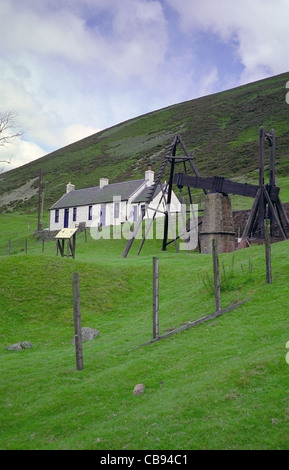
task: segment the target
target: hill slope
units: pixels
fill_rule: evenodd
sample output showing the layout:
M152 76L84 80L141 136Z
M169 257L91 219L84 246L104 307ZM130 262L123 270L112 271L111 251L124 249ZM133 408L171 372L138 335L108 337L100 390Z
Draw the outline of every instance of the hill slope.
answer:
M289 146L289 107L285 100L288 74L283 74L220 93L192 100L165 108L122 123L81 140L58 150L26 165L1 175L0 198L1 211L18 208L27 211L37 211L37 192L39 171L41 168L45 191L44 208L48 208L64 193L67 182L72 181L78 188L98 185L99 177L107 177L112 182L122 181L143 177L147 162L153 162L155 171L158 169L175 135L180 134L188 149L194 155L198 169L203 176L210 176L214 175L254 179L258 165L258 131L262 124L267 131L274 127L276 134L277 176L287 175L289 168L288 150ZM11 193L18 188L18 194ZM24 184L26 189L21 193Z
M139 450L240 449L289 449L288 422L289 418L288 369L286 343L289 339L288 322L288 241L272 245L273 285L266 285L264 247L255 247L220 256L222 297L223 308L239 300L252 298L241 307L216 319L143 347L137 347L152 338L152 253L158 253L160 264L160 334L214 312L214 296L210 285L212 262L210 255L193 255L158 252L151 239L142 258L132 254L127 260L120 259L118 240L78 242L77 260L55 258L54 244L42 254L0 256L0 357L1 361L0 400L0 449L66 449ZM101 333L94 341L84 344L84 370L76 371L74 345L70 343L74 333L73 321L72 274L79 271L82 325L97 329ZM29 340L33 348L17 352L4 350L9 344ZM133 388L138 382L146 385L143 396L133 396Z

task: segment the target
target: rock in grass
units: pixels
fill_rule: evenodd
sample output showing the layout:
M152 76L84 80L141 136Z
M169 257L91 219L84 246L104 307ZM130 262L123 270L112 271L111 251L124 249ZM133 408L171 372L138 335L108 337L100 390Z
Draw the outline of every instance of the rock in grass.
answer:
M23 341L25 342L20 342L6 347L6 350L10 350L19 351L25 349L31 348L32 346L30 342L28 341Z
M133 395L137 396L143 394L145 388L144 384L139 384L135 385L135 386L133 390Z
M87 327L83 327L81 328L82 336L82 341L84 342L93 340L95 337L99 335L99 331L98 330ZM72 342L74 345L75 341L75 338L73 338Z

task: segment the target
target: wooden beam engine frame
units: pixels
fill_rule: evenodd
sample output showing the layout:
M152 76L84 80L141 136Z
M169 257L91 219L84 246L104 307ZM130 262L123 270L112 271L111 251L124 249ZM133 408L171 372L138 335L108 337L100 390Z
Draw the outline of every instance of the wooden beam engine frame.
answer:
M261 244L264 238L264 219L269 218L271 222L271 232L272 230L272 224L276 223L282 238L287 240L289 232L289 221L279 197L280 188L276 186L275 169L275 132L273 128L268 134L261 125L259 135L259 185L255 185L244 183L237 183L221 177L211 177L207 178L195 177L194 178L180 173L175 175L174 182L180 188L183 186L192 186L190 187L205 189L211 192L218 192L226 194L232 194L250 197L254 198L252 209L241 238L241 243L244 247L251 234L257 233L257 238ZM265 184L264 180L265 172L264 155L266 138L269 142L270 146L270 169L269 184Z
M252 209L243 234L241 239L244 241L253 233L257 230L259 242L261 242L264 238L264 219L266 218L270 219L271 225L271 232L273 221L277 224L279 230L282 238L284 240L288 238L289 228L289 221L279 197L280 188L276 187L275 166L275 132L273 128L269 133L266 133L263 126L261 126L259 134L259 186L254 201ZM269 160L270 164L269 180L269 184L265 185L264 180L264 156L265 142L266 138L269 142L270 148L270 156Z
M188 165L197 177L201 177L195 164L194 159L189 153L180 135L178 133L175 137L155 179L154 184L150 187L145 204L145 209L137 221L134 230L131 234L130 238L127 243L122 255L125 259L136 237L136 235L142 226L142 222L148 210L153 211L154 213L152 218L146 229L146 232L143 238L137 254L139 255L145 242L148 233L156 216L157 212L163 212L165 217L164 224L164 232L162 248L164 252L169 244L174 243L177 253L178 249L176 241L180 236L172 240L168 241L168 234L171 221L171 214L168 210L160 211L160 206L164 201L166 208L170 208L175 169L178 164L182 165L186 176L187 175ZM161 196L156 209L149 206L152 201L158 188L161 190ZM165 171L168 165L170 165L169 180L163 183L162 180ZM176 155L178 145L180 145L185 155L180 156ZM190 205L192 202L192 197L189 185L187 188ZM204 189L205 194L208 192Z
M279 197L280 188L276 186L275 169L275 132L273 128L268 134L261 125L259 132L259 184L238 183L222 177L201 177L193 158L189 153L180 135L176 135L170 149L169 154L165 157L154 183L151 187L147 197L145 209L136 223L133 233L128 241L122 256L126 257L137 234L142 225L143 220L148 209L153 210L154 214L138 251L139 254L146 239L147 234L159 209L160 204L164 201L168 208L170 204L173 184L177 185L179 189L187 187L190 205L192 202L191 187L201 189L206 193L217 192L225 194L231 194L254 198L254 202L241 239L241 246L246 246L251 235L256 233L260 244L264 240L264 219L269 218L271 222L271 233L274 222L277 226L283 240L289 238L289 221ZM170 223L170 214L167 210L163 213L165 217L162 250L165 251L167 246L173 242L175 243L176 251L178 251L176 239L168 241L168 231ZM265 140L269 140L270 150L270 170L269 183L265 185L265 166L264 162ZM150 204L159 185L161 188L162 194L157 209L150 208ZM168 183L162 184L162 177L168 164L170 164L170 171ZM176 148L179 143L184 151L185 156L176 156ZM177 163L183 164L184 173L175 173ZM193 171L195 176L187 175L187 162Z

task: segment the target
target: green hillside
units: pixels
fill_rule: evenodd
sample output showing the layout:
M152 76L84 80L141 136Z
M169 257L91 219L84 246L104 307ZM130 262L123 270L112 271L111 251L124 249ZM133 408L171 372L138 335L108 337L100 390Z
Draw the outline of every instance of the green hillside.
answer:
M140 240L135 240L126 259L121 256L127 241L123 239L92 239L90 233L77 232L76 259L56 257L54 240L43 242L33 236L37 225L38 175L41 168L44 184L44 223L47 224L47 209L62 195L69 180L78 188L98 184L99 177L108 177L112 182L142 177L149 161L157 171L176 133L180 134L189 151L194 154L197 167L203 176L216 174L244 181L256 181L258 177L258 133L261 125L276 132L277 177L282 202L289 201L288 157L289 141L288 125L289 107L285 101L287 73L225 92L186 102L125 122L56 151L34 162L0 175L0 450L7 450L152 450L239 449L289 450L289 326L288 319L289 297L289 240L271 244L273 284L266 284L265 246L255 246L219 256L221 280L221 308L245 301L241 306L215 319L147 345L152 338L152 257L159 257L159 279L160 335L215 312L212 257L195 251L176 253L174 244L170 244L166 252L161 251L161 240L146 240L141 255L137 256ZM76 271L80 277L80 301L83 326L98 329L99 337L83 344L84 368L78 372L75 359L72 278ZM8 345L29 340L33 347L20 351L6 350ZM138 396L132 395L135 384L145 384L144 394ZM243 203L232 198L237 205Z
M49 242L42 253L40 243L29 241L29 252L0 257L0 449L15 449L187 450L194 449L289 449L289 387L286 343L289 339L288 306L289 245L287 241L272 245L273 285L266 284L264 247L258 246L220 256L222 308L248 298L242 306L214 320L186 330L149 345L138 347L152 338L152 255L158 255L160 265L160 335L214 312L214 296L212 286L212 261L210 255L175 253L173 248L161 253L157 241L147 240L141 258L135 255L135 246L126 260L120 257L124 240L98 240L79 238L77 242L77 260L55 257L55 243ZM75 349L71 341L74 336L72 278L74 272L79 272L82 326L96 328L100 334L95 340L83 344L84 366L83 371L76 371ZM33 348L20 351L7 351L6 346L22 341L30 341ZM142 396L133 396L134 386L139 383L146 385ZM13 215L6 216L6 226L10 227Z
M107 177L112 182L123 181L142 177L148 162L152 162L155 170L157 171L176 134L180 134L189 151L194 155L198 169L203 176L224 176L244 181L254 181L258 174L258 132L262 124L267 131L274 127L276 134L276 170L278 178L286 177L289 169L288 149L289 145L289 134L288 129L289 107L285 100L288 74L283 74L230 90L178 104L129 120L60 149L26 165L1 175L0 196L0 208L1 212L13 209L35 212L37 208L37 191L39 170L42 170L44 189L44 208L47 209L64 193L67 182L71 181L79 188L98 185L99 177ZM27 183L34 190L34 195L24 189L9 202L1 200L1 196L8 194ZM285 186L287 193L289 188L286 181ZM287 195L284 202L289 201Z

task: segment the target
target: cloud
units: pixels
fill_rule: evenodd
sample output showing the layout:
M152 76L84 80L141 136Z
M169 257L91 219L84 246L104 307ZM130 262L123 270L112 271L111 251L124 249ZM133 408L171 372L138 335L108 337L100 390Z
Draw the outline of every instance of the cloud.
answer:
M242 2L235 0L122 0L1 0L0 94L2 111L12 110L17 112L27 130L25 137L26 142L34 142L35 148L30 147L31 154L47 153L95 132L136 116L180 102L288 70L289 66L287 21L289 5L287 0L244 0ZM27 144L21 150L26 159Z
M138 1L132 2L125 0L121 2L113 2L115 10L115 15L113 21L114 39L114 45L111 49L112 54L108 64L115 76L127 79L127 76L138 76L145 83L149 83L152 71L160 64L164 64L165 55L167 51L168 43L168 32L165 17L160 3L156 2Z
M86 129L101 129L131 117L131 111L139 114L134 103L146 104L146 111L151 110L146 95L143 99L142 89L146 88L151 90L160 85L159 72L164 67L168 44L168 36L165 16L160 2L141 0L116 2L111 0L102 1L82 0L43 1L27 0L19 4L18 0L3 0L1 10L2 21L0 63L1 80L0 85L3 109L14 109L24 116L25 124L30 130L36 143L41 144L49 151L66 144L68 131L72 126L78 126L78 135L81 139L80 128L86 136ZM123 106L117 107L115 103L123 101ZM110 102L112 107L107 109Z
M37 2L43 5L41 10L35 8L36 2L23 2L22 4L14 0L4 0L1 10L2 21L1 28L1 34L4 40L2 44L6 51L15 52L24 50L31 54L40 54L46 57L52 56L57 56L67 60L78 62L83 62L89 57L93 44L93 38L88 29L86 29L84 20L74 15L69 8L65 9L59 8L55 9L51 9L49 2Z
M113 73L116 78L126 80L130 75L148 76L150 68L163 60L166 50L168 40L165 17L160 2L143 0L124 0L117 2L111 0L94 2L78 0L71 1L53 2L44 1L40 2L30 1L24 2L19 6L18 0L4 0L4 6L1 10L2 22L2 35L4 39L1 46L8 52L24 51L33 56L40 56L46 60L58 58L71 64L77 64L88 67L92 60L94 65L101 67L108 73ZM91 9L93 4L93 11L92 20L84 7L89 5ZM102 25L101 19L104 14L108 15L106 21L109 26ZM12 29L14 34L9 34Z
M216 84L219 80L219 76L218 71L216 67L213 67L204 78L203 80L199 91L201 96L204 96L210 94L215 87Z
M45 155L45 151L35 143L18 139L17 139L8 147L1 147L0 158L0 168L0 172L4 171L8 171L23 165L39 158ZM10 163L1 163L3 160L10 161Z
M246 82L287 71L289 66L288 57L288 43L289 35L288 30L289 4L287 0L277 0L273 2L269 0L242 0L242 2L235 0L208 0L187 2L186 0L165 0L178 12L181 29L190 37L195 38L200 31L214 33L224 42L234 41L237 46L236 53L245 68L240 81Z
M83 138L91 135L101 130L91 127L86 127L81 124L74 124L69 126L64 129L64 139L65 145L75 142L82 139Z

